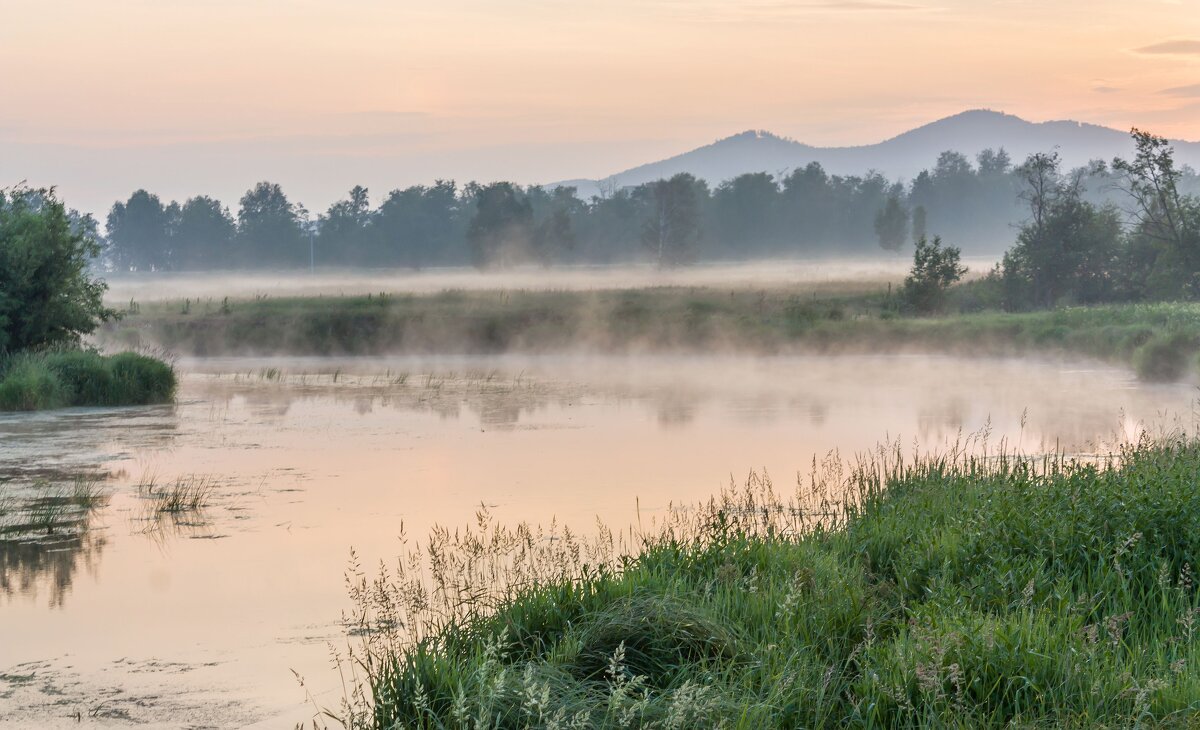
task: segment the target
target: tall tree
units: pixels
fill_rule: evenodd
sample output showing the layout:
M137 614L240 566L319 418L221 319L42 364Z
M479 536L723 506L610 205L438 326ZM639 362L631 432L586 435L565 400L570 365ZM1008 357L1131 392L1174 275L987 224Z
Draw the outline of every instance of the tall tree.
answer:
M196 196L189 199L181 206L173 222L171 236L175 269L198 270L230 267L236 225L227 207L215 199L207 196Z
M299 267L308 264L309 246L303 234L300 208L291 203L278 184L261 181L241 198L238 216L238 235L241 263L252 266Z
M139 188L127 201L114 203L107 217L107 235L110 257L115 267L122 270L161 270L169 268L171 256L169 241L169 215L159 197Z
M529 260L532 256L534 228L532 207L527 197L514 184L507 182L499 182L488 185L471 187L476 209L467 232L467 238L471 248L473 260L477 267L504 266Z
M320 221L320 248L323 260L333 262L339 265L370 265L375 254L371 239L372 234L368 189L362 186L354 186L347 197L332 204Z
M890 251L899 251L906 241L909 228L909 215L902 205L898 192L894 192L888 196L885 206L878 211L874 220L874 226L881 248Z
M73 220L52 189L0 190L0 354L48 344L77 341L82 335L93 331L99 322L114 315L102 302L105 284L91 277L89 265L100 253L100 245L94 236Z
M642 242L659 266L679 266L693 261L700 236L700 196L698 192L702 184L689 174L680 172L668 180L662 180L641 186L642 193L650 202L649 214L643 225Z

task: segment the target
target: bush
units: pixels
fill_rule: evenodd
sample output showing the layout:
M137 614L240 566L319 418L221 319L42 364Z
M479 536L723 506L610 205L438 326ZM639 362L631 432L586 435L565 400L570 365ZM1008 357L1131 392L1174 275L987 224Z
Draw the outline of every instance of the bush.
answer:
M960 265L960 249L952 246L942 247L941 237L935 237L931 243L923 238L917 241L910 275L906 278L901 293L902 298L909 307L920 313L931 313L940 311L944 308L947 290L966 273L966 268Z
M1140 378L1148 381L1165 382L1177 381L1184 376L1197 351L1196 337L1186 333L1175 333L1155 336L1134 352L1133 365Z
M173 398L176 386L176 375L169 363L130 351L107 357L91 350L61 349L12 355L0 363L0 410L38 410L76 406L121 406L168 402Z

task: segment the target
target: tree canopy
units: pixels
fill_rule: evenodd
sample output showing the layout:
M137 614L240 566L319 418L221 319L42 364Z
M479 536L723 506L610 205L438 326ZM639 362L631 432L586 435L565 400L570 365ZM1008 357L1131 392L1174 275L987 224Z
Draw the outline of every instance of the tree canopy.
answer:
M68 211L52 189L18 189L0 190L0 354L46 345L78 341L81 335L94 331L99 322L115 314L103 306L104 283L92 277L89 268L91 262L102 251L90 227Z

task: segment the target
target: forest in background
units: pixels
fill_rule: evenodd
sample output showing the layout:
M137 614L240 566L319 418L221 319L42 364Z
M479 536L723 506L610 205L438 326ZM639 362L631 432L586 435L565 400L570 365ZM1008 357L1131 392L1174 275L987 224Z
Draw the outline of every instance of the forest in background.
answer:
M973 160L952 150L941 154L934 165L909 182L892 181L876 171L857 176L830 175L817 163L775 175L764 172L745 174L712 187L687 173L581 200L573 188L524 187L510 182L458 184L451 180L393 190L376 202L365 187L357 187L319 214L290 199L280 185L263 181L247 191L234 208L203 194L177 203L140 189L110 208L102 235L98 222L85 215L81 220L103 243L102 267L112 271L186 271L231 269L370 268L590 264L649 262L670 266L695 262L805 256L860 256L904 250L922 237L938 235L970 254L998 254L1011 245L1020 224L1029 220L1029 208L1020 197L1027 184L1021 167L1003 150L984 150ZM1125 176L1104 161L1068 173L1083 201L1132 222ZM1177 180L1181 193L1200 191L1200 175L1185 167Z

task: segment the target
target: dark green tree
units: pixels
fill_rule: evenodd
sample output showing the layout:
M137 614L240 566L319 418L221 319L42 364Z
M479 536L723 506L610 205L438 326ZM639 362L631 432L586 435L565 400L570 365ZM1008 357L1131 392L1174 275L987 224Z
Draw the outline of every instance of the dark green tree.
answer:
M169 268L171 256L169 243L170 217L166 208L158 197L142 189L133 193L127 201L114 203L107 217L108 256L117 270L163 270Z
M173 217L171 228L171 248L173 256L173 268L181 270L197 270L223 268L229 268L236 230L236 225L227 207L215 199L207 196L197 196L189 199L178 209L178 214Z
M886 204L876 214L874 220L874 228L881 247L889 251L899 251L906 241L909 229L909 214L901 203L899 192L893 192L887 199Z
M1184 173L1175 166L1173 149L1166 139L1135 128L1131 131L1135 144L1135 154L1132 160L1114 159L1112 168L1122 181L1121 187L1134 203L1135 235L1141 246L1154 258L1148 272L1146 285L1151 295L1159 298L1200 297L1200 198L1182 193L1179 187Z
M1006 254L1001 264L1005 306L1010 309L1053 306L1063 301L1089 303L1109 300L1114 294L1114 271L1121 244L1121 223L1119 213L1111 206L1097 207L1083 198L1086 170L1077 170L1065 176L1060 173L1058 155L1037 153L1030 156L1017 170L1025 185L1019 197L1029 205L1029 220L1019 231L1016 245Z
M379 265L402 266L417 268L437 264L461 264L469 260L465 242L466 221L464 214L468 207L460 198L455 181L437 180L433 186L416 186L390 192L373 217L374 238L379 252Z
M927 223L927 214L926 209L919 205L913 210L912 219L911 235L913 241L919 240L928 236Z
M950 286L961 279L966 272L966 268L960 265L960 249L952 246L943 247L940 237L935 237L931 242L926 239L918 239L915 248L912 268L909 275L905 280L901 293L902 298L908 306L920 313L932 313L941 311L945 305L946 293Z
M299 267L308 265L309 253L308 241L303 232L301 209L289 200L277 183L260 182L240 199L237 234L241 263L253 266Z
M518 187L508 182L499 182L484 186L469 186L475 205L475 211L467 231L467 239L471 249L473 262L478 267L505 266L530 260L533 254L534 223L532 207L527 196L522 193Z
M532 188L528 193L534 216L533 251L538 261L545 265L565 262L568 256L574 251L577 241L573 222L586 213L586 208L576 196L574 187L561 186L548 193L543 188Z
M355 186L349 193L348 197L331 205L320 221L319 249L323 260L338 265L370 265L376 257L372 240L372 216L369 205L368 189L362 186Z
M639 187L639 191L649 204L648 216L643 223L642 243L660 267L681 265L693 262L701 233L700 220L701 191L708 198L702 183L688 173L680 173L667 180L662 180Z
M89 265L102 251L97 239L71 217L52 189L19 189L0 191L0 354L44 345L78 341L81 335L92 332L99 322L114 316L114 312L103 306L104 283L91 277Z

